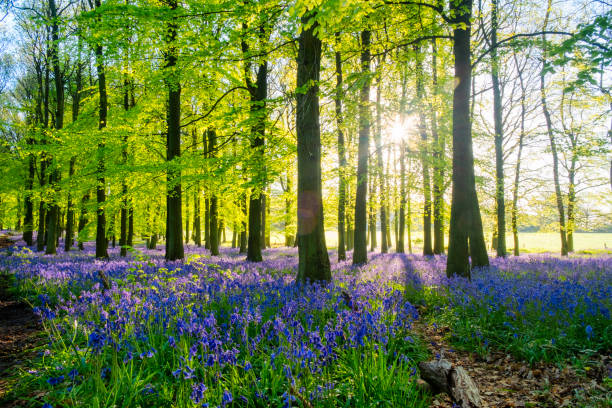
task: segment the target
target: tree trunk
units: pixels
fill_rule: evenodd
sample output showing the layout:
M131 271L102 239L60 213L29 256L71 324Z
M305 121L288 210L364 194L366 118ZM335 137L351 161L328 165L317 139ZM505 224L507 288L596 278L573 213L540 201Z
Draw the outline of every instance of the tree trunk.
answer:
M189 199L189 194L190 193L186 192L185 197L185 244L189 244L190 223Z
M370 121L369 107L370 91L370 43L371 33L368 29L361 32L361 65L362 73L365 77L363 83L360 93L359 116L359 131L358 154L357 180L354 223L355 221L354 240L353 264L358 265L367 263L367 243L366 239L367 213L366 205L367 201L369 143Z
M219 232L218 213L218 203L216 194L211 191L210 204L210 213L209 217L210 227L210 247L211 255L215 256L219 255L219 237L218 230ZM214 158L216 146L216 131L213 129L208 129L208 145L209 157Z
M431 189L431 185L429 168L428 147L426 117L424 109L424 87L422 57L420 47L415 47L416 61L416 93L419 109L419 131L421 140L420 151L422 169L424 202L423 215L423 255L433 255L431 222L432 214Z
M261 248L262 250L266 248L266 232L267 198L267 194L264 190L260 196L261 202L261 235L260 240Z
M518 222L517 220L518 216L518 193L520 178L521 157L524 143L525 131L526 101L526 91L522 74L522 70L517 61L516 54L514 54L514 59L519 79L521 90L521 119L519 140L516 165L515 170L511 219L514 248L513 252L515 256L519 256L520 252L519 247Z
M28 168L25 186L25 198L24 203L25 209L24 228L22 237L25 243L29 246L33 245L34 214L33 213L33 190L36 165L35 157L33 153L28 153ZM28 137L26 143L31 147L34 143L33 137Z
M49 0L49 9L51 21L51 42L49 46L49 51L51 63L53 67L56 105L55 116L55 130L59 131L63 128L64 106L64 80L60 65L58 53L59 41L59 31L57 10L55 0ZM59 190L60 172L59 165L56 158L48 157L52 164L49 181L52 186L52 201L49 206L47 217L47 227L46 254L56 254L57 241L59 232L57 228L59 217Z
M128 210L129 205L127 180L127 173L124 173L124 177L122 179L122 203L120 213L120 256L123 257L127 256L127 250L128 246L127 242L128 238ZM124 84L123 106L125 111L128 112L130 108L130 100L129 96L130 90L130 81L125 73ZM128 162L128 135L126 131L122 138L122 162L123 166L127 166Z
M77 239L78 241L78 248L82 251L84 248L84 236L83 231L87 223L87 210L86 205L90 198L89 190L82 198L81 202L80 215L78 225Z
M170 261L184 258L182 214L181 170L175 162L180 156L180 103L181 85L176 65L178 57L177 42L177 34L178 24L174 16L171 20L167 25L166 51L164 55L164 77L168 90L167 113L167 155L166 159L168 164L167 177L167 197L166 253L165 258ZM165 4L174 12L178 7L178 0L165 0Z
M106 198L105 191L106 185L104 173L105 171L105 146L104 135L102 131L106 126L108 105L105 70L103 59L103 52L102 45L95 45L96 65L98 78L99 98L99 120L98 127L100 131L99 140L97 148L97 169L96 176L97 182L96 186L97 214L96 241L96 258L108 258L106 232L106 225L105 202ZM95 7L100 8L100 0L95 0Z
M491 73L493 89L493 105L495 137L494 135L496 166L496 189L495 194L497 222L497 237L498 237L496 249L498 258L507 256L506 249L505 218L504 156L503 147L503 141L502 100L499 79L499 59L497 49L498 7L498 0L492 0L491 63Z
M240 206L243 214L242 221L239 243L239 253L247 253L247 223L246 221L248 216L247 211L247 201L246 194L243 193L240 200Z
M298 196L298 253L299 259L297 281L302 283L310 281L331 281L330 263L326 245L323 215L323 204L321 174L321 149L319 111L319 80L321 56L321 42L314 32L319 24L315 23L306 28L313 13L309 12L302 17L303 28L300 34L297 62L297 110L296 120L298 164L298 184L297 188Z
M346 158L345 146L343 128L342 104L343 90L343 78L341 53L336 50L335 55L336 89L335 96L335 107L337 131L337 138L338 160L339 165L338 170L339 185L338 198L338 261L342 261L346 259L345 229L346 209L346 184L345 180ZM339 47L340 43L340 34L336 32L336 46Z
M267 96L268 74L268 62L265 60L258 65L256 80L254 85L251 76L251 66L249 62L245 63L245 80L250 94L251 106L251 115L255 122L251 129L251 147L254 152L255 170L260 173L255 176L257 181L256 186L251 192L249 204L249 222L247 260L254 262L259 262L263 260L262 255L262 245L266 244L262 240L262 229L265 225L262 226L262 200L264 190L265 172L264 161L265 129L267 115L266 102ZM241 43L243 54L246 56L249 52L249 48L245 37ZM265 31L263 26L260 29L263 38Z
M405 220L406 218L405 212L407 191L406 190L406 168L405 164L406 154L406 146L401 142L400 149L400 195L399 218L397 245L396 252L400 253L404 253Z
M433 157L434 159L433 168L433 250L434 254L443 254L445 250L444 245L444 172L445 162L444 155L445 147L444 138L440 137L437 125L436 109L439 98L438 93L437 62L437 51L436 40L432 39L432 72L433 102L431 108L432 135L434 148Z
M453 99L453 139L452 194L448 257L447 262L447 276L458 275L471 278L469 258L470 252L475 266L484 266L488 261L482 228L475 187L474 164L472 146L470 113L471 66L470 43L472 0L462 0L456 3L452 3L451 14L454 13L457 25L454 30L455 84ZM470 241L468 250L468 237Z
M387 232L388 232L387 207L386 209L387 201L385 186L383 160L381 135L382 131L382 118L381 95L381 74L379 71L376 81L376 124L375 131L376 161L376 172L378 176L379 185L381 238L381 253L387 253L389 246ZM378 65L384 64L384 58L378 61ZM376 228L374 228L374 232L376 232ZM373 191L371 196L374 196Z
M546 56L547 51L546 44L546 38L543 34L543 51L542 68L540 72L540 90L542 110L545 118L553 161L553 176L555 191L557 208L559 217L560 234L561 242L561 252L562 256L568 256L568 251L565 218L565 213L559 178L559 163L556 142L550 113L548 109L545 90L545 77L547 65ZM549 0L543 30L546 30L550 12L551 0Z

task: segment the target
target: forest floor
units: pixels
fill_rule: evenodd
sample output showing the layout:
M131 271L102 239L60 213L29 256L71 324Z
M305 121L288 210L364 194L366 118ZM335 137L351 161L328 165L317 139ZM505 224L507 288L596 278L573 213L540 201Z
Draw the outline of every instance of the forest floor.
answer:
M612 407L612 389L609 378L612 374L612 355L593 352L587 357L576 357L556 363L542 361L532 364L513 355L492 348L479 353L469 346L457 347L452 329L439 321L437 309L430 304L417 302L419 319L413 322L412 329L426 344L432 356L448 360L455 366L462 366L476 383L486 407L495 408ZM13 290L14 283L12 275L0 273L0 408L30 406L33 401L38 402L49 394L32 383L30 387L18 387L16 383L27 380L19 378L18 372L26 373L40 358L35 350L47 339L37 316L27 302L19 299ZM403 270L410 266L404 263L408 258L395 255L377 255L372 256L372 274L386 273L390 270ZM279 269L288 269L295 259L295 253L279 249L271 262ZM416 274L425 281L428 270L436 261L414 257ZM436 408L449 408L454 405L446 395L435 396L430 406ZM90 267L91 261L84 257L83 263L74 268L75 274L82 276L84 268ZM0 235L0 251L14 243L9 236ZM240 265L230 257L221 261L228 270ZM25 394L14 393L16 388L24 388ZM21 400L8 401L13 396Z
M0 272L0 399L11 390L13 385L17 379L14 374L18 367L27 367L29 361L36 356L33 350L41 341L42 328L38 318L34 313L30 305L16 297L12 290L12 276ZM13 241L3 234L0 238L0 250L12 245ZM2 407L11 407L16 406L12 403L8 405L1 404Z
M493 351L483 357L472 351L459 350L448 344L447 338L450 330L447 326L437 327L417 320L412 328L428 343L428 348L433 355L448 360L454 366L460 366L464 368L477 385L483 402L490 408L569 407L609 407L612 400L612 393L601 384L612 367L612 357L600 355L598 360L590 361L586 369L580 374L575 366L567 365L562 367L549 363L540 362L530 366L527 362L518 360L509 354ZM440 394L434 398L431 408L446 408L454 406L447 394Z

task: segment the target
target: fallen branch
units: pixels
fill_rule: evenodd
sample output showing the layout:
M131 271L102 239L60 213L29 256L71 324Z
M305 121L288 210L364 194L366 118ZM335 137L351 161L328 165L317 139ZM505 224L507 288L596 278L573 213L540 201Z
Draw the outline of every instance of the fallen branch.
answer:
M462 366L454 366L447 360L441 359L428 362L421 362L418 364L422 379L429 384L431 391L435 394L444 392L450 396L454 403L458 405L462 408L481 408L485 406L480 396L477 386Z
M98 274L102 282L102 284L105 290L109 290L111 289L110 282L108 277L102 270L98 270Z

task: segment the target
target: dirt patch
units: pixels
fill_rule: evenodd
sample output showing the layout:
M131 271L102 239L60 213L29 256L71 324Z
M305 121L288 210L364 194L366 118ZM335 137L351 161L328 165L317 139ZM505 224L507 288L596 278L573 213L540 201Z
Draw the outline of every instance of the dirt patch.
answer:
M27 303L19 299L11 292L12 277L3 271L0 275L0 400L6 395L15 379L18 369L26 365L35 355L34 349L41 341L40 333L42 328L39 319ZM3 235L0 239L0 248L12 245L12 241Z
M526 362L518 361L508 354L493 351L485 359L475 353L453 349L447 342L449 328L435 328L418 321L414 326L415 331L430 343L428 347L434 356L440 356L448 360L455 366L462 366L476 383L486 406L493 408L560 407L575 407L579 406L596 407L608 407L607 402L612 399L612 391L602 383L612 365L611 356L600 356L592 361L586 371L586 375L577 373L575 369L569 366L561 368L551 364L540 363L530 367ZM436 396L431 406L437 408L452 407L452 403L447 396L441 394Z

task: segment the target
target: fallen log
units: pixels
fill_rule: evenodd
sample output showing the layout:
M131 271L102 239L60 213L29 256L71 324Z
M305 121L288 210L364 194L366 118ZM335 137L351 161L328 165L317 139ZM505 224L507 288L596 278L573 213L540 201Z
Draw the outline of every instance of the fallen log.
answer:
M98 275L100 278L102 282L102 284L105 290L110 290L111 288L110 282L108 277L102 270L98 270Z
M486 407L480 396L477 386L462 366L453 366L448 360L442 359L427 362L421 362L418 364L420 371L421 377L429 386L433 394L441 393L445 393L449 395L454 403L463 408L481 408Z

